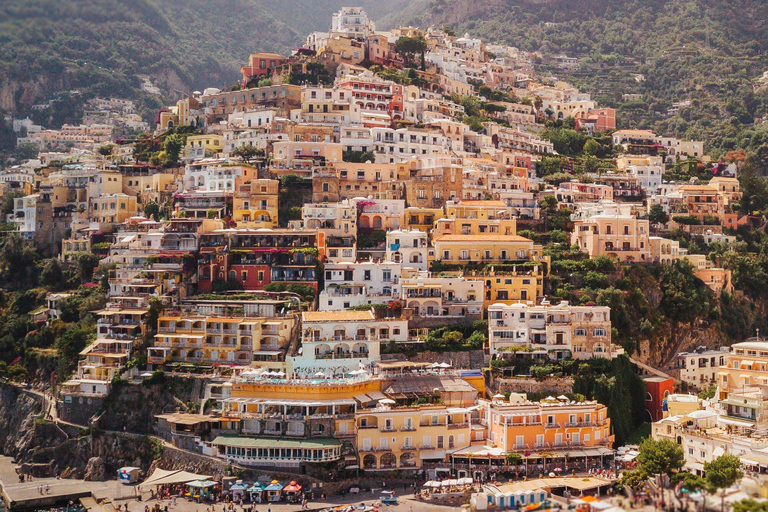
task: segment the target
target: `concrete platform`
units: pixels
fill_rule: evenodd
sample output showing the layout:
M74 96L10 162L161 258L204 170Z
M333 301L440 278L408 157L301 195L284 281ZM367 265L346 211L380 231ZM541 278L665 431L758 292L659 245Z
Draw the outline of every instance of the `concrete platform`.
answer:
M47 478L34 479L30 481L19 482L16 467L8 457L0 457L0 490L5 507L9 510L29 510L53 507L59 505L65 505L70 501L76 502L82 497L105 497L115 495L115 485L120 485L117 481L107 482L87 482L82 480Z

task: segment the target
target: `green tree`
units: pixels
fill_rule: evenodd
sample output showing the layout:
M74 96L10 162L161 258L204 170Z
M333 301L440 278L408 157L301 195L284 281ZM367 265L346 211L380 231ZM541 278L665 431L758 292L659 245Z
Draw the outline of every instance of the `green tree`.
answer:
M15 158L22 160L27 160L36 158L39 154L40 148L36 143L30 142L25 142L17 146L15 152Z
M76 254L74 261L75 261L78 276L82 284L92 280L94 272L99 263L99 257L92 253L82 252Z
M258 157L263 157L265 153L264 150L255 147L251 144L236 147L231 153L232 156L239 158L245 163L249 164Z
M596 156L600 149L600 145L595 139L589 138L585 143L583 147L583 152L587 155Z
M403 36L398 39L395 44L395 51L401 55L402 55L406 65L412 67L414 59L416 55L421 55L423 64L424 51L425 52L427 48L426 42L422 37L416 38L406 36Z
M61 290L64 286L66 280L60 263L57 258L46 259L43 265L39 280L40 285L50 290L55 291Z
M171 166L177 165L181 154L181 152L186 143L186 138L183 134L174 133L166 137L163 143L163 149L165 153L165 159L167 164Z
M685 456L682 447L673 441L668 439L656 440L649 437L644 440L639 446L640 453L637 457L637 462L640 468L649 475L663 475L670 479L681 470L685 462Z
M669 215L665 212L663 207L658 204L653 204L650 208L648 217L649 221L653 224L666 224L669 220Z
M105 157L111 155L115 147L115 144L109 143L103 145L98 148L98 153L103 156Z
M756 501L752 499L746 499L733 503L732 508L733 512L768 512L768 501Z
M149 201L144 207L143 211L145 215L149 218L153 218L155 221L159 221L160 211L160 207L158 203L154 201Z
M150 159L157 158L157 154L163 149L161 141L157 138L148 133L142 134L144 135L139 136L134 144L133 155L137 162L150 162Z
M741 463L738 457L731 455L723 455L710 462L704 464L705 479L712 488L721 490L721 511L725 512L725 491L744 476L741 470Z

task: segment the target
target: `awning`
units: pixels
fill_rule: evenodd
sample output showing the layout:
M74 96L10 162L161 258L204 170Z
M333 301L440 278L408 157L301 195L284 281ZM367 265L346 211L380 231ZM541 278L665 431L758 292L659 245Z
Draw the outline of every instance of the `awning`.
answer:
M751 370L751 368L754 363L754 361L750 360L743 360L739 362L739 368L743 370L743 366L749 366Z
M379 391L370 391L372 392L367 392L366 395L370 397L372 400L376 400L376 401L380 400L385 399L388 397Z
M716 447L713 452L713 457L719 457L725 454L725 450L721 447Z
M746 421L742 421L730 418L724 417L719 417L718 422L723 424L736 426L743 427L755 427L755 422Z
M153 474L138 486L141 487L152 485L177 484L184 484L195 481L206 480L212 477L205 475L200 475L181 470L170 471L168 470L157 469L152 473Z

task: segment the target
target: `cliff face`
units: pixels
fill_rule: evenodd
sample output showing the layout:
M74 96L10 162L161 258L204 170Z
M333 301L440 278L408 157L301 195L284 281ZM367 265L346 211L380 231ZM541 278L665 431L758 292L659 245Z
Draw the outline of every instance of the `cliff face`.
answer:
M64 477L103 480L114 477L118 469L123 466L137 466L147 471L154 459L162 453L158 443L141 434L92 432L85 429L69 427L62 428L54 423L36 418L41 410L41 402L14 387L2 385L0 389L0 446L1 454L15 458L22 467L22 471L38 476L49 476L60 475Z

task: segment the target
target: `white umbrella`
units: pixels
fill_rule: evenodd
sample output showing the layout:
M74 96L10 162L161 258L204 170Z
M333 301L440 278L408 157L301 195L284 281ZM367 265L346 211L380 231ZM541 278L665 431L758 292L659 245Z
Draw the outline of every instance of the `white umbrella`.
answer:
M440 367L440 363L436 362L432 364L431 367L436 368Z
M396 404L396 401L393 400L388 398L386 398L378 401L378 403L388 405Z
M283 377L287 374L286 373L282 371L277 371L279 372L275 372L274 375L279 377Z
M442 368L450 368L451 366L450 364L443 362L445 363L440 363L439 367L440 366Z
M568 400L568 397L564 395L561 395L556 398L559 400Z
M506 397L502 394L496 394L491 398L496 399L503 399Z
M322 372L318 372L314 374L314 376L319 377L325 377L325 374Z

